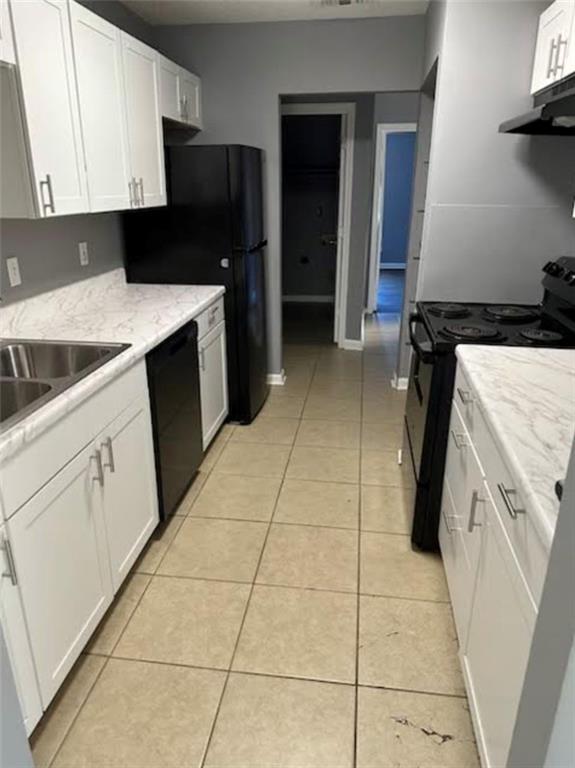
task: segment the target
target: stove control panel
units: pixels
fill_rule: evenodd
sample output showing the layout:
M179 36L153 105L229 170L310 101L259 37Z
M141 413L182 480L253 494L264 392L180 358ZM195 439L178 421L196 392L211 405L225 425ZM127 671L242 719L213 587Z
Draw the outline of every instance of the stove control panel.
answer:
M558 261L548 261L543 268L544 272L551 277L562 280L570 286L575 286L575 265L570 264L564 264L561 262L571 262L574 260L572 259L563 258Z

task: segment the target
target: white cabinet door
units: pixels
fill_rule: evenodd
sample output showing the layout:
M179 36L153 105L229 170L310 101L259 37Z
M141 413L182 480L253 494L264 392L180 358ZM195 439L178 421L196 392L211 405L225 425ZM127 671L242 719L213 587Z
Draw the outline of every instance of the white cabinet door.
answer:
M162 116L175 121L181 121L183 117L182 112L182 103L180 89L180 67L163 56L160 56L160 94L161 112Z
M14 45L11 24L8 0L0 0L0 61L12 64L16 64Z
M531 90L532 94L545 88L568 74L568 67L571 61L571 50L570 39L574 10L573 0L557 0L541 14L539 24L534 62Z
M148 46L122 32L123 62L131 175L135 178L137 207L149 207L166 205L166 191L163 143L160 110L158 53Z
M200 386L203 444L205 450L226 418L228 411L227 371L225 323L222 322L199 340Z
M101 453L104 470L104 481L102 491L106 532L114 592L118 589L159 521L155 475L154 453L149 400L147 394L142 396L111 424L98 439L98 446Z
M122 52L120 30L74 1L70 7L82 126L88 175L88 184L91 212L127 209L131 206L130 175L126 123L126 117L122 70Z
M89 206L71 38L67 0L28 0L21 2L13 0L11 4L16 50L24 103L39 214L44 216L81 213L89 211Z
M112 589L102 512L96 490L104 480L99 474L94 445L88 445L7 522L43 704L45 708L61 684L112 600Z
M15 566L12 562L10 546L4 526L0 526L0 621L5 638L27 734L30 734L42 715L42 707L36 675L22 607Z
M464 654L464 665L479 744L487 766L498 768L507 764L507 757L525 673L536 615L536 609L529 596L489 491L485 485L486 500L484 522L481 530L482 546L467 644Z
M199 77L181 68L180 73L180 83L182 103L185 122L193 126L200 128L202 127L201 97L201 82Z

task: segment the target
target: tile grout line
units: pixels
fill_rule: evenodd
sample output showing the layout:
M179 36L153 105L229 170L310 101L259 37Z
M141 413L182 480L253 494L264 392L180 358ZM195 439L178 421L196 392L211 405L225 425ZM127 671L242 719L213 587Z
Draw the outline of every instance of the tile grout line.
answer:
M245 606L242 618L238 630L235 643L222 689L205 746L200 764L200 768L204 768L211 744L227 688L243 629L247 616L252 597L256 584L257 577L270 533L275 513L285 481L288 467L295 447L295 436L294 441L290 449L288 457L284 468L274 506L271 516L268 523L266 532L252 580L251 586ZM299 420L300 424L296 431L296 437L299 430L306 402L309 395L310 382L300 413ZM314 364L312 379L317 366L317 360Z

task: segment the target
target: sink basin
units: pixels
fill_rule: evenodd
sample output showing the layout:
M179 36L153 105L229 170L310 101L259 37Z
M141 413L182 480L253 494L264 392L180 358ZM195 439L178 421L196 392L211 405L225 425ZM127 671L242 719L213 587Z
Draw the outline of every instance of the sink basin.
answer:
M42 398L50 392L52 388L49 384L41 382L21 380L9 380L0 382L0 421L6 421L17 413L26 409L38 400Z
M56 379L76 375L109 355L113 350L108 346L81 344L70 344L49 342L13 342L0 347L0 376L27 379Z
M5 339L0 341L0 432L7 430L15 424L126 349L130 344L110 343L88 343Z

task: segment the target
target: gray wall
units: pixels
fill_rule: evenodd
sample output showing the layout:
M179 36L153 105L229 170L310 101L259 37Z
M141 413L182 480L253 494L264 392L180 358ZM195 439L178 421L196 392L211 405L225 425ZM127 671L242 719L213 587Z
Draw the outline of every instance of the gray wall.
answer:
M379 93L375 94L374 103L374 124L383 123L410 123L417 122L419 107L419 92L401 92L397 93Z
M3 304L24 298L108 271L123 265L122 241L119 214L91 214L87 215L57 217L39 220L4 220L0 222L1 263L0 268L0 297ZM6 258L11 256L18 256L22 281L22 285L15 288L10 288L7 277ZM90 263L85 268L79 264L78 242L87 241Z
M426 299L509 302L535 302L541 298L540 268L547 260L566 253L575 254L575 223L571 217L575 161L575 143L567 137L525 137L497 133L501 121L530 109L529 87L538 16L543 3L492 2L447 3L443 50L440 54L419 291L419 296Z
M123 265L119 214L91 214L86 215L58 217L40 220L0 220L0 299L3 304L43 292ZM81 0L82 3L121 28L148 43L154 44L153 29L116 0ZM5 260L10 256L18 256L23 284L13 289L8 284ZM80 266L78 254L78 242L88 241L90 264L86 267Z
M245 24L233 25L199 25L157 29L158 43L165 53L202 77L205 130L194 140L203 143L248 143L266 150L266 211L269 246L268 283L268 313L270 372L281 370L280 151L279 96L291 94L339 94L343 93L417 90L421 82L424 24L423 17L392 17L374 20ZM365 246L353 244L348 303L347 334L348 338L359 338L360 318L356 313L364 304ZM359 172L369 162L360 157L355 164L354 172ZM365 120L366 135L371 133L373 117ZM370 207L369 192L366 196L368 218Z

